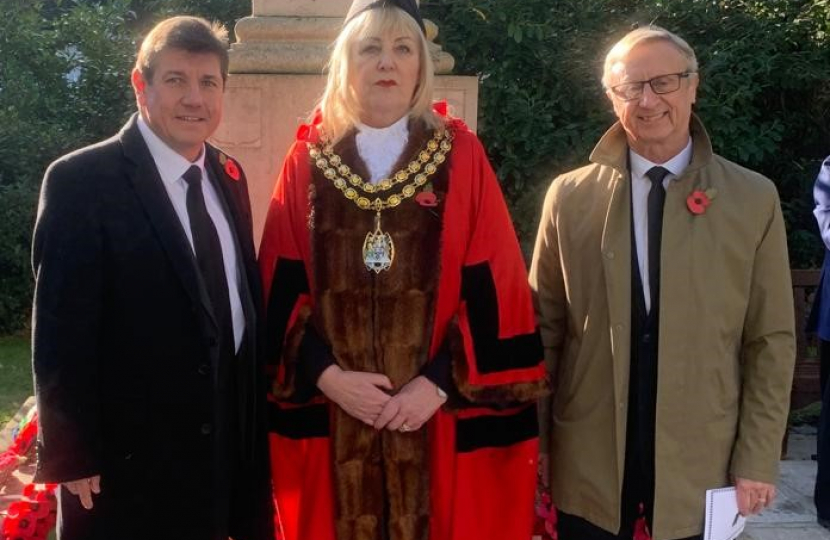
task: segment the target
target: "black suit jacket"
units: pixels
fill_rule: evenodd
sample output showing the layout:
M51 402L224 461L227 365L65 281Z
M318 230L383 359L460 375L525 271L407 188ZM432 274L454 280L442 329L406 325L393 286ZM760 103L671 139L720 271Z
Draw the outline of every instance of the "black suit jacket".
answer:
M207 144L206 163L236 240L240 290L246 321L244 353L235 359L220 359L218 343L219 331L189 243L138 128L135 114L117 136L60 158L48 168L43 183L33 245L33 262L36 278L33 324L33 358L40 427L36 481L61 482L100 474L102 491L91 511L82 510L75 496L60 492L62 539L194 538L268 538L273 533L264 420L264 385L257 344L261 305L259 273L256 266L248 190L244 173L236 180L224 171L225 156ZM215 429L218 425L235 425L234 433Z

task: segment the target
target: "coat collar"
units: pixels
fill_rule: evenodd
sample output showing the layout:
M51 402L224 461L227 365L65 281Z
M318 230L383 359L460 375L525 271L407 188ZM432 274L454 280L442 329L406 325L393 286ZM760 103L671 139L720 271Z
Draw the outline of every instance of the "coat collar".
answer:
M597 164L612 167L626 177L628 176L628 153L629 149L626 134L620 122L616 122L601 138L590 155L590 161ZM705 166L712 160L713 154L711 141L701 121L696 115L692 114L690 122L690 132L693 143L693 152L691 161L684 174L693 172Z
M176 273L194 304L202 306L212 324L216 327L216 323L204 284L199 274L194 254L186 235L167 194L152 156L142 136L137 124L138 114L136 112L118 134L127 163L126 174L141 202Z

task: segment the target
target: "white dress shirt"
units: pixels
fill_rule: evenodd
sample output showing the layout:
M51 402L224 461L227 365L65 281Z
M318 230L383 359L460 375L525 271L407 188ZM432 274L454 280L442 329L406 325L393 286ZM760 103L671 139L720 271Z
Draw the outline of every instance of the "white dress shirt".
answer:
M234 238L213 183L208 179L204 164L205 156L204 146L196 161L192 163L172 149L155 134L143 118L139 114L138 127L149 149L173 207L193 250L192 234L186 204L187 185L182 176L192 165L197 165L202 172L202 188L206 207L216 229L220 242L228 286L235 344L235 351L239 350L245 327L245 319L239 292L240 272Z
M407 114L390 126L383 128L374 128L360 123L356 125L358 132L356 136L356 144L358 153L366 165L370 174L369 182L376 184L393 173L392 169L400 157L409 138L408 122L409 118Z
M666 162L660 164L651 162L633 151L629 151L632 186L632 207L634 227L634 232L638 262L643 289L646 311L650 311L651 301L648 260L648 211L647 202L652 183L645 173L653 167L661 166L670 172L663 180L663 187L668 189L670 182L679 177L690 163L692 155L692 141L690 137L688 143L681 152Z

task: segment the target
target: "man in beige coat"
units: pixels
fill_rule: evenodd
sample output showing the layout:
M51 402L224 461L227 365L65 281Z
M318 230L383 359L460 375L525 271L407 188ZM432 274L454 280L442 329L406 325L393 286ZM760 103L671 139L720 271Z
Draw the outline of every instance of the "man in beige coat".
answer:
M632 539L633 528L648 525L655 540L699 538L703 527L705 490L735 484L739 509L745 515L758 513L773 502L782 437L785 429L794 359L794 317L784 223L776 189L770 180L717 156L699 119L691 111L698 85L697 62L691 47L679 37L658 27L635 29L612 48L607 57L602 81L619 120L601 139L590 157L591 164L556 178L546 196L531 272L547 359L555 385L552 398L542 405L543 462L548 462L553 498L560 511L559 540Z

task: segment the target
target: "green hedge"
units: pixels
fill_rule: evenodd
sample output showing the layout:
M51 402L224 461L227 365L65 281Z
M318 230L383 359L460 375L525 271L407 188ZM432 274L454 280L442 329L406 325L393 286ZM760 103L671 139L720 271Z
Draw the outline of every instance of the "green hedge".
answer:
M587 162L587 157L601 134L615 119L599 82L605 52L635 24L658 24L686 38L699 56L701 85L696 110L708 128L717 153L769 176L778 185L788 226L791 261L794 268L819 265L822 248L812 216L811 186L821 159L830 152L830 4L825 0L798 1L788 0L653 1L437 0L422 4L429 17L440 26L439 42L456 58L457 72L480 76L480 133L508 196L525 248L532 242L544 190L555 175Z
M6 334L21 329L26 325L29 311L32 288L32 271L29 262L29 246L37 196L36 190L27 185L4 186L0 184L0 216L4 216L0 222L0 334Z
M811 211L810 188L821 158L830 152L830 9L827 0L677 0L673 1L525 0L422 0L423 13L439 25L439 41L456 59L456 72L480 76L479 131L504 188L525 248L533 241L543 193L552 177L586 162L589 151L614 118L599 81L604 53L635 23L655 22L684 36L697 51L701 66L701 86L697 108L711 134L717 152L770 176L779 187L786 216L793 267L817 266L822 252ZM4 0L0 29L0 241L0 334L25 325L31 296L29 246L36 194L46 164L61 154L114 133L134 107L128 78L138 37L162 17L175 13L191 13L222 20L232 29L235 20L250 13L250 0Z
M112 133L123 120L129 110L127 76L135 44L126 28L130 15L128 2L116 1L99 5L55 2L30 2L26 0L3 0L4 13L0 21L0 192L0 333L9 333L24 327L29 317L32 288L32 272L30 262L30 244L40 180L48 163L63 153Z

